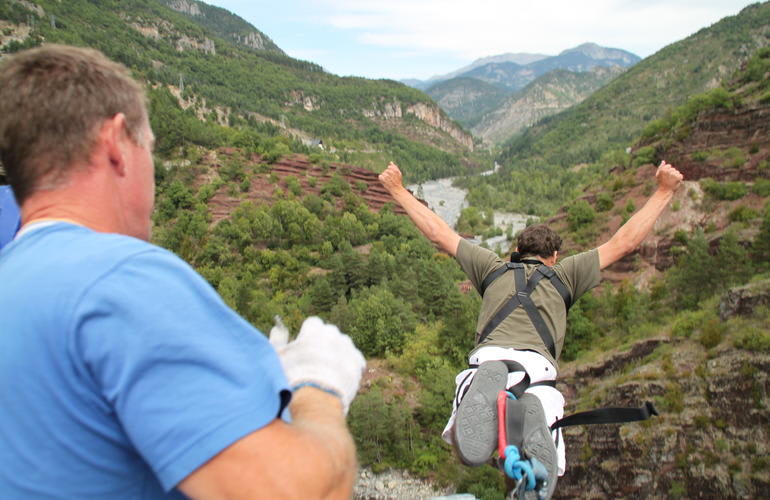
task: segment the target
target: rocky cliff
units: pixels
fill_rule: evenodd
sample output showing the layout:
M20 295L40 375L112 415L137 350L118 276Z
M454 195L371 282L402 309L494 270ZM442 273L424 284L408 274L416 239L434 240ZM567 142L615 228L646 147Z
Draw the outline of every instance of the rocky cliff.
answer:
M627 351L588 365L576 364L563 367L559 387L569 401L566 413L591 406L640 406L644 400L655 401L661 415L645 422L620 425L602 425L566 428L568 473L559 481L555 498L770 498L770 412L766 403L769 387L770 354L739 349L725 343L710 351L694 340L673 340L665 335L660 338L636 344Z

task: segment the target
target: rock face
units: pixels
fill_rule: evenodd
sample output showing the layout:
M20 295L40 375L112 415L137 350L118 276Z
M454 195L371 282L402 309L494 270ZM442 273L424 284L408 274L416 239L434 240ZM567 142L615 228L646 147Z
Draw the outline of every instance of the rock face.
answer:
M721 320L724 321L736 315L745 315L749 314L756 308L762 306L770 306L770 280L765 280L729 290L728 290L721 299L719 306L719 315Z
M197 15L201 15L201 11L197 2L188 0L173 0L169 2L169 7L177 11L191 15L195 16Z
M432 483L414 478L401 471L389 471L378 475L368 469L362 469L359 473L354 490L354 500L421 500L432 499L452 493L445 488L439 488ZM457 500L474 500L473 496L469 495L464 499Z
M687 178L693 180L710 177L720 181L752 181L758 177L758 165L770 157L770 105L755 105L729 112L722 111L708 114L700 119L688 130L689 134L683 141L676 143L669 149L665 153ZM745 162L731 164L730 159L719 153L727 150L734 147L742 152ZM761 176L768 177L767 168Z
M420 102L409 106L405 110L400 102L378 102L370 109L365 109L361 112L366 116L372 118L380 118L386 120L400 119L407 114L413 115L431 127L442 131L446 133L468 150L473 151L473 140L472 136L464 131L450 119L436 106Z
M647 400L654 401L661 415L645 422L617 425L601 425L567 428L564 433L567 446L567 474L559 480L554 498L770 498L770 468L767 463L770 450L770 412L767 405L769 382L770 355L725 347L717 352L707 353L700 345L690 341L676 343L661 338L635 346L628 352L587 367L564 367L559 386L568 401L567 414L575 411L575 400L589 401L592 406L640 406Z

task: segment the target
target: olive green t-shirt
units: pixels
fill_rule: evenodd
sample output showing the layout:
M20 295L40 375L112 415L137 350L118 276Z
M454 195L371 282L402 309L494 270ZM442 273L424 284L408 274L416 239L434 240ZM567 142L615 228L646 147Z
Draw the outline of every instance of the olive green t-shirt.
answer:
M548 359L558 369L557 361L550 353L537 332L523 307L519 306L494 329L476 349L482 346L495 346L536 351ZM598 249L571 256L557 262L553 269L570 292L573 303L586 292L600 283L600 274ZM562 350L566 329L566 311L563 298L548 279L542 279L532 293L531 298L537 307L554 339L557 360ZM462 239L458 247L456 258L461 267L478 291L485 278L506 263L495 253ZM476 340L487 323L500 308L516 293L514 271L509 271L500 276L488 286L484 295L477 323ZM534 264L524 264L527 281L538 266Z

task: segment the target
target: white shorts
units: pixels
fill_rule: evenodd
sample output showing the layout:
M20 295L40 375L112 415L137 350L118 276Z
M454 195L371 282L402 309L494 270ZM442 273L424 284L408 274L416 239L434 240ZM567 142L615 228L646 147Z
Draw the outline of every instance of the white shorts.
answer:
M523 365L530 378L531 383L544 381L555 380L557 375L555 367L543 356L533 351L525 351L508 348L490 346L481 348L468 358L471 365L477 365L490 360L508 360L515 361ZM553 387L543 385L528 388L525 392L535 395L540 401L543 407L548 426L563 417L565 401L561 393ZM473 368L464 370L456 376L456 390L451 415L442 434L443 440L453 446L451 431L455 421L460 396L470 384L477 369ZM560 428L552 433L557 446L558 464L558 475L562 476L566 469L566 460L564 442ZM524 373L519 371L508 374L507 386L511 387L523 379Z

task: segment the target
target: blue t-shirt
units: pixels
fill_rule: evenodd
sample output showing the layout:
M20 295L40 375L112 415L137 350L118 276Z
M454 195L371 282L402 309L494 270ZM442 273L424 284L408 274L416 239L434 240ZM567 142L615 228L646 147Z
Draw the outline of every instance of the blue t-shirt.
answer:
M262 334L233 312L198 274L170 252L127 236L98 233L69 223L58 223L23 234L0 252L0 499L131 499L184 498L174 485L226 447L277 418L287 403L290 394L276 353Z
M20 227L20 213L13 193L10 186L0 186L0 249L10 242Z

